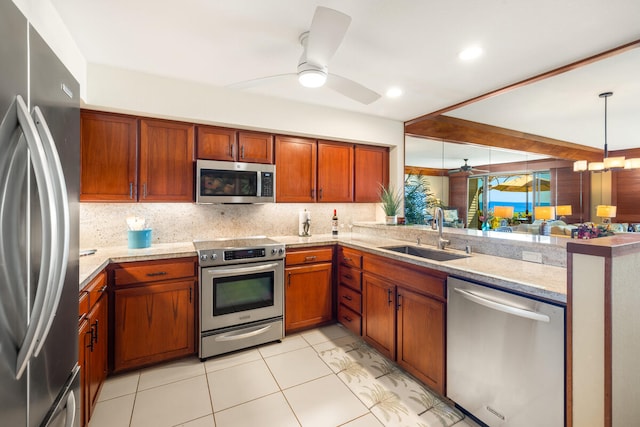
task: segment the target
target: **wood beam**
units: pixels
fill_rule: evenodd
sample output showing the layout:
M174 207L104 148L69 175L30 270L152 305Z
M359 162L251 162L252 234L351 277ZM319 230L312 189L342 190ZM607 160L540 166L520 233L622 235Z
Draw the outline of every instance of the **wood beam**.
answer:
M405 134L420 137L426 137L443 140L447 142L469 143L499 148L504 148L546 155L557 158L576 160L601 161L603 156L603 150L569 142L540 136L476 122L445 116L438 116L434 117L425 117L420 121L405 125Z

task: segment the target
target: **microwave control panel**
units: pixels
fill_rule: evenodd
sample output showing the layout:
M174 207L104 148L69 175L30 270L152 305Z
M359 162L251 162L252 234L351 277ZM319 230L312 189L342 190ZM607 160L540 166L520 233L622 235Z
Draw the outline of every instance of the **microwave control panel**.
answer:
M261 172L261 197L272 197L274 193L274 174L271 172Z

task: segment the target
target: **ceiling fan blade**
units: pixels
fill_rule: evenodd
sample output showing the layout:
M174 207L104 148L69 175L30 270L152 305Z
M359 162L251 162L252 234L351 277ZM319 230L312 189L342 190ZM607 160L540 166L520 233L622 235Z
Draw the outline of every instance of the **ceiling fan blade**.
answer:
M379 99L381 95L370 89L356 82L341 76L333 74L329 74L326 84L328 87L345 96L366 105L370 104Z
M247 80L225 86L232 89L248 89L254 87L277 80L281 80L286 78L297 77L297 73L284 73L286 74L281 74L263 77Z
M326 7L318 6L315 12L308 35L306 43L306 60L316 65L326 66L342 42L351 21L351 17L341 12Z

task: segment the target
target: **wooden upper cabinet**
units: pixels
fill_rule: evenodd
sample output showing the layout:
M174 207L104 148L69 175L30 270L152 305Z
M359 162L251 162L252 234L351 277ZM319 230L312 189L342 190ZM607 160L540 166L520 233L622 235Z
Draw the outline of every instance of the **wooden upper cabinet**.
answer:
M228 161L235 161L235 148L237 144L237 131L232 129L228 129L209 126L198 126L197 135L197 158L202 159Z
M389 179L389 155L388 148L371 146L355 145L355 191L354 202L379 202L380 185L388 185Z
M253 132L207 126L198 126L197 137L197 159L203 159L225 161L233 161L249 163L254 163L273 164L274 158L273 152L274 148L273 135L266 133Z
M276 136L276 169L277 173L276 182L276 202L314 202L316 197L316 176L317 154L317 144L315 140L294 137Z
M140 129L140 201L187 202L194 202L194 125L160 120L142 119Z
M318 187L317 202L353 202L354 180L354 149L352 144L335 143L326 141L318 141Z
M238 134L238 148L237 152L238 156L238 161L242 162L253 163L274 164L274 148L273 135L266 133L240 131Z
M138 119L133 117L83 110L81 114L81 143L80 147L81 159L80 201L109 201L132 202L137 201L137 171Z

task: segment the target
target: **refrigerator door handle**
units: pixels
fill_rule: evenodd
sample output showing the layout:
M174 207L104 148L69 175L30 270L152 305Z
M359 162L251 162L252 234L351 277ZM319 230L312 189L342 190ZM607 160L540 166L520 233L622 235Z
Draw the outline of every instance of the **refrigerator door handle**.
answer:
M37 340L37 345L34 352L34 357L38 356L46 340L56 314L64 286L68 259L70 239L70 226L68 200L65 180L61 162L56 147L55 142L40 108L37 105L34 109L34 116L35 124L41 139L51 172L54 192L54 207L56 211L56 218L52 218L52 221L57 220L53 227L60 233L62 238L57 240L57 247L52 247L52 254L55 258L53 273L48 285L52 287L51 297L47 302L43 316L46 322L45 326Z
M52 247L58 247L58 231L54 225L57 224L57 212L51 209L53 202L49 199L55 194L51 180L51 173L48 166L44 149L35 125L21 96L17 95L16 100L16 105L18 121L23 132L30 153L33 172L36 179L37 189L41 205L42 223L42 249L39 276L32 310L23 342L18 351L16 365L16 379L20 379L24 372L29 360L32 356L41 333L45 324L44 309L51 297L52 286L48 286L49 280L55 267L53 258L59 255L52 253Z
M74 392L71 390L68 395L66 404L66 408L65 427L74 427L76 419L76 401Z

